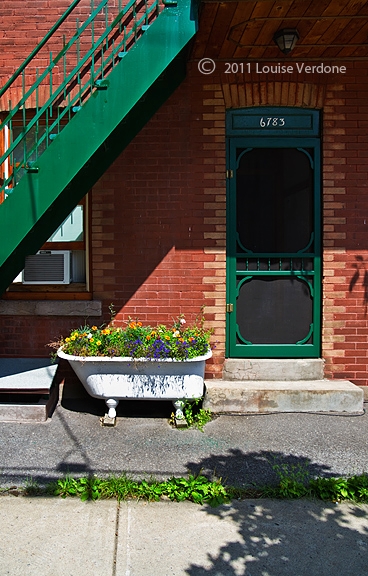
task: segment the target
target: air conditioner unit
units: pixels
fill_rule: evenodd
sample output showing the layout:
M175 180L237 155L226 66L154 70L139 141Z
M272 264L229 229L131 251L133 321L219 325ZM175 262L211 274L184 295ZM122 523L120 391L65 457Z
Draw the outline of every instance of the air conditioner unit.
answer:
M41 250L34 255L27 256L25 260L25 266L22 275L22 284L69 284L71 280L71 251L65 251Z

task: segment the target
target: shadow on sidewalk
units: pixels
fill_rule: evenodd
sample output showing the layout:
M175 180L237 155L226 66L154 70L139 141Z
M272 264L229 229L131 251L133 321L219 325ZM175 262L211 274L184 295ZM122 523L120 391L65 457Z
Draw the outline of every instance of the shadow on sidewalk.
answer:
M229 504L213 508L205 506L205 512L211 517L235 524L238 536L235 540L231 538L215 553L207 551L207 561L200 565L193 562L184 572L189 576L330 576L334 574L357 576L367 573L366 561L368 550L368 506L360 506L347 503L339 504L305 499L295 500L250 499L241 501L234 500ZM196 464L188 463L188 468L197 473L201 472L210 477L221 477L225 483L239 485L239 477L243 486L278 482L280 478L276 471L280 471L301 482L317 476L333 476L326 467L315 464L308 459L280 453L264 451L259 453L245 454L239 450L232 450L226 454L205 458Z
M239 487L264 486L266 484L277 484L280 479L277 469L281 472L286 471L289 477L293 476L295 480L302 482L314 477L326 477L337 476L331 472L329 467L314 463L308 458L272 451L265 451L246 453L239 449L230 449L225 454L217 455L212 455L197 462L188 462L187 467L194 475L202 474L213 480L221 478L224 484Z
M213 509L208 507L206 511L209 516L236 524L238 535L234 540L234 535L216 553L208 552L202 566L192 562L183 572L189 576L329 576L339 574L346 576L362 576L367 573L366 562L368 547L367 505L362 507L302 500L296 501L248 500Z

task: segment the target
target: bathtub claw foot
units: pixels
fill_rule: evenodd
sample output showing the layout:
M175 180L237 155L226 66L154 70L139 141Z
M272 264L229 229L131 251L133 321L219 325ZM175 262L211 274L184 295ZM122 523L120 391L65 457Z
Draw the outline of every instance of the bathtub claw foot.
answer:
M182 399L173 401L172 402L176 410L175 415L175 419L178 420L185 420L184 412L183 411L186 404L186 400L185 399Z
M119 402L119 400L111 399L107 399L106 402L106 404L108 408L108 417L112 419L116 418L116 408Z

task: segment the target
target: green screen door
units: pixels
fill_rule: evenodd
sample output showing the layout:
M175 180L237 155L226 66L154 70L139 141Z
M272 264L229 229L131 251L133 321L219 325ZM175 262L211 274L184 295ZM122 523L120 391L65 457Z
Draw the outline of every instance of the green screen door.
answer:
M228 137L228 161L229 169L228 190L227 319L228 356L233 357L276 357L283 358L318 357L320 353L320 308L321 304L320 245L320 139L283 134L280 125L277 134L271 132L240 137ZM271 118L278 117L273 110Z

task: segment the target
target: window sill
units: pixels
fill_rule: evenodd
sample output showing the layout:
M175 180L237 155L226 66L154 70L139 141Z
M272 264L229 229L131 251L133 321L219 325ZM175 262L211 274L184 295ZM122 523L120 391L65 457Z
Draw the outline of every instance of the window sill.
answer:
M19 283L14 283L9 286L7 291L3 294L2 298L8 300L74 300L92 300L92 293L87 291L87 287L85 283L73 283L62 285L53 284L31 285L26 285Z

